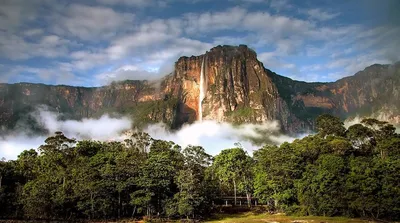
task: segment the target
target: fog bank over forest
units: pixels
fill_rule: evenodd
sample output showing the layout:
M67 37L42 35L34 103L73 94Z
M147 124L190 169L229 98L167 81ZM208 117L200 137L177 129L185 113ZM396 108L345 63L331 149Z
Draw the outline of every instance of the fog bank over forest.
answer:
M277 121L266 122L261 124L250 124L234 125L229 123L210 120L206 120L184 125L181 129L172 132L165 124L161 123L148 125L143 131L148 133L155 139L173 141L183 147L190 145L198 145L204 147L208 153L214 155L219 153L223 149L233 147L235 143L239 143L251 154L256 150L266 143L274 144L278 145L286 141L291 143L295 138L281 133L279 125ZM104 115L97 119L93 118L79 120L60 120L60 115L51 111L45 107L40 107L34 112L28 114L48 132L52 134L57 131L61 131L68 137L80 140L87 139L103 141L112 141L110 140L122 141L128 138L133 131L131 129L133 122L129 117L114 115ZM35 149L43 144L48 135L39 134L29 129L29 125L21 121L11 133L0 137L0 156L9 159L16 159L19 153L32 148Z

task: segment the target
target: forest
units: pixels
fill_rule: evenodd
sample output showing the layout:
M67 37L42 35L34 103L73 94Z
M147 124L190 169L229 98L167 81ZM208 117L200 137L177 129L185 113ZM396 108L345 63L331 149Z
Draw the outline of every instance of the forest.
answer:
M45 143L36 150L26 150L19 155L17 160L0 160L0 219L40 219L53 220L62 219L72 220L121 219L134 218L205 219L217 210L223 197L233 197L232 205L238 205L238 197L246 197L248 201L255 200L269 212L304 215L329 216L345 216L392 220L400 218L400 136L392 124L374 119L367 119L346 129L339 118L329 115L322 115L316 119L316 133L290 143L284 143L279 146L266 144L252 154L248 154L240 144L236 144L234 148L226 148L214 157L206 153L204 148L197 146L190 146L183 148L173 142L154 139L144 132L137 132L129 139L122 142L113 141L105 142L87 140L79 141L66 137L61 131L46 139ZM254 202L246 202L248 206L255 205Z

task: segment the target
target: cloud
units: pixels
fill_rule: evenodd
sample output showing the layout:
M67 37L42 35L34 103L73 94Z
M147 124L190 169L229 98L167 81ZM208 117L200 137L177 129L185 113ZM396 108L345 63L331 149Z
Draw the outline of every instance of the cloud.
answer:
M391 62L390 60L384 59L376 59L379 58L385 58L383 57L377 57L375 53L377 53L376 52L368 54L338 59L328 63L326 67L330 69L341 68L343 69L342 75L336 75L341 77L353 75L359 71L363 70L367 67L373 64L390 64Z
M0 10L0 30L5 30L12 31L15 29L19 28L26 22L33 21L36 16L36 8L39 2L36 0L29 1L19 0L2 0Z
M70 54L72 67L78 70L87 70L105 63L111 60L110 56L103 50L99 49L101 50L83 50L75 51Z
M310 9L305 11L305 15L306 14L311 17L309 18L315 19L320 21L324 21L333 19L339 16L341 14L339 13L330 13L322 10L318 8L314 8L316 9Z
M113 138L119 135L124 131L129 130L132 126L132 122L128 117L113 118L108 115L104 115L98 119L82 119L81 121L73 120L67 120L63 121L59 120L57 114L51 112L44 108L40 108L33 115L35 119L42 126L47 130L52 133L57 131L61 131L65 134L80 139L108 140Z
M85 79L72 73L71 64L59 63L55 66L45 67L41 67L15 66L11 68L7 67L0 69L2 72L1 81L6 82L28 82L39 83L46 82L51 80L53 84L68 84L78 86L82 85L88 81Z
M313 8L303 8L294 1L260 0L238 0L226 1L225 7L206 10L202 10L202 5L210 4L210 0L153 1L135 0L94 0L87 3L62 1L56 4L51 1L33 0L27 2L20 0L4 0L0 9L0 55L8 69L14 69L16 62L19 67L32 68L43 68L56 70L59 64L69 64L70 68L69 73L75 76L86 76L85 80L93 80L93 76L106 73L110 76L120 77L143 76L148 72L160 74L168 62L171 66L179 56L199 55L217 44L246 44L254 48L260 54L273 52L274 56L263 62L281 74L292 77L296 76L304 80L314 80L314 76L331 81L332 73L340 73L350 76L356 67L343 69L339 67L329 68L327 64L350 57L361 57L366 54L375 56L368 58L377 61L389 61L394 62L400 59L399 27L393 23L370 26L362 21L351 23L343 23L337 19L339 15L346 19L347 11L335 11L335 7L317 5ZM313 63L320 63L322 67L318 72L306 73L301 67L311 65L309 61L303 60L304 56L313 57ZM136 73L121 73L119 68L127 65L137 67ZM52 75L41 74L44 82L53 83ZM172 11L176 4L185 10ZM23 70L18 77L23 78ZM89 81L84 85L94 85ZM160 10L158 6L167 6Z
M155 30L153 31L139 32L132 35L128 35L114 41L114 43L107 49L107 53L109 54L112 59L120 59L127 56L133 49L141 47L148 47L149 45L161 43L165 42L174 38L175 36L165 33L159 32Z
M42 34L43 34L44 31L42 29L38 28L34 28L32 29L31 29L24 31L24 35L27 36L31 37L32 36L36 36Z
M291 72L290 73L298 73L296 65L292 63L285 62L277 52L276 51L274 52L266 52L259 54L258 55L258 59L263 63L266 68L274 70L275 69L287 70Z
M274 9L279 12L280 11L285 10L289 10L293 8L294 6L291 4L290 4L288 0L270 0L270 7Z
M15 60L22 60L34 57L53 58L66 57L68 53L68 45L74 44L68 40L59 37L55 35L44 36L40 39L38 39L34 42L25 40L24 38L18 35L8 33L0 30L0 58Z
M344 123L345 128L348 128L353 125L357 124L361 124L361 121L364 119L369 118L373 118L381 121L385 121L392 124L396 127L396 133L400 133L400 126L394 122L393 124L393 119L391 119L393 114L394 113L390 112L381 111L367 117L365 116L355 115L357 116L350 117L345 120Z
M273 15L267 12L261 11L248 11L247 9L240 7L233 7L221 12L189 13L184 15L182 24L185 24L185 32L190 34L201 33L209 33L215 31L231 30L244 31L252 31L257 33L266 34L276 40L290 35L290 34L303 36L310 30L314 28L314 24L304 20L289 17L281 15Z
M196 13L189 13L184 16L184 21L187 25L185 27L185 31L192 34L198 32L203 32L201 33L208 32L218 30L223 30L230 29L238 27L241 23L247 14L247 11L244 9L239 7L236 7L225 10L227 11L216 12Z
M96 0L100 3L108 5L119 5L136 6L146 6L150 4L151 4L152 1L150 0Z
M124 65L112 71L101 73L95 76L99 84L99 85L103 85L108 84L114 81L133 80L155 80L159 79L167 74L172 72L174 68L170 67L165 67L155 71L148 71L134 65Z
M276 121L268 122L261 124L253 124L233 125L229 123L207 120L202 122L198 122L191 124L184 125L180 130L173 132L169 131L167 127L163 124L151 125L144 131L148 132L154 139L171 140L184 147L191 145L199 145L205 148L208 153L215 155L219 153L223 149L234 147L234 144L238 142L250 153L260 148L260 144L265 143L280 144L286 141L293 141L295 138L280 134L280 127Z
M120 32L124 32L126 27L133 24L135 14L118 12L111 8L99 6L91 6L79 4L72 4L67 7L66 12L54 15L56 22L53 27L53 30L60 35L71 35L79 38L83 40L94 41L111 38L115 36Z
M223 149L234 147L234 144L238 142L250 153L259 148L265 143L276 144L280 144L286 141L293 141L295 138L281 134L279 125L277 121L266 122L261 124L252 124L234 125L227 123L208 120L185 125L180 129L172 132L166 125L161 123L150 125L143 130L148 133L155 139L169 140L173 141L183 147L190 145L199 145L204 147L209 154L216 155ZM50 111L45 107L40 107L30 115L45 129L51 133L61 130L68 138L85 139L90 139L104 141L114 140L121 141L130 136L126 132L132 128L132 122L128 117L120 116L113 117L105 115L97 119L67 120L60 120L59 114ZM37 135L28 128L25 124L20 122L17 128L10 134L0 137L0 158L15 159L20 152L31 148L35 149L42 145L47 137L46 135Z
M23 134L20 134L16 135L9 135L2 137L0 137L0 159L5 158L9 160L13 160L17 158L20 153L25 150L33 149L37 149L40 145L44 144L46 137L42 136L34 136L34 137Z
M180 17L161 20L162 19L156 19L146 23L143 23L132 31L113 39L107 49L79 51L71 53L75 67L84 70L92 68L105 63L114 64L118 64L96 74L97 79L127 77L136 77L141 78L147 75L158 76L159 72L155 75L153 75L155 70L160 71L162 67L166 67L166 63L173 64L181 56L199 55L221 42L221 39L216 38L213 43L200 41L193 38L183 37L203 33L221 31L225 29L242 29L261 33L251 37L253 43L262 45L261 41L268 42L277 42L277 49L276 53L280 56L288 55L297 52L298 48L303 43L300 38L281 38L288 35L295 36L307 35L304 31L313 26L305 21L290 18L283 16L277 16L267 13L255 12L250 12L243 8L237 7L233 7L221 12L190 13ZM294 65L290 63L285 63L284 69L293 69ZM120 67L127 65L135 68L133 69L120 69ZM125 58L131 58L130 61L118 62ZM277 63L272 67L279 67L284 63Z
M36 111L30 114L41 126L52 134L57 131L62 131L67 137L79 139L89 139L105 141L112 140L122 140L124 136L122 133L132 128L132 121L126 117L110 117L109 115L105 115L97 119L83 119L79 121L75 120L60 120L58 114L50 111L45 107L39 107ZM44 140L48 137L45 135L38 135L33 132L26 126L26 123L19 123L18 127L12 133L5 136L0 136L0 158L4 157L8 159L16 159L18 154L25 150L32 149L37 149L40 145L44 144Z

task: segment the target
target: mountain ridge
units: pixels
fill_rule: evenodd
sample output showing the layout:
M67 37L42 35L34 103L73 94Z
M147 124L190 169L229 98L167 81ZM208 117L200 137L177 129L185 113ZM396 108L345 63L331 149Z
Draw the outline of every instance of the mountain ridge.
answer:
M164 122L172 128L178 128L185 123L192 123L199 119L210 120L237 123L258 123L278 119L284 132L291 133L305 132L314 129L314 118L324 112L339 116L343 119L355 114L374 116L383 111L389 121L400 122L400 104L393 99L400 95L400 63L389 65L371 65L351 76L340 79L334 82L311 82L299 81L279 75L264 67L263 63L258 61L256 52L245 45L233 46L224 45L215 47L201 55L188 57L184 56L176 60L174 72L157 81L139 80L127 80L97 87L35 84L29 83L0 84L0 120L5 129L11 128L38 105L43 104L68 118L76 119L96 117L106 113L113 112L130 115L138 126L156 122ZM204 92L204 100L199 101L202 88ZM203 74L204 83L200 83ZM367 77L367 81L359 80Z
M129 81L153 82L158 82L167 77L168 76L173 74L173 72L169 74L167 74L157 79L152 80L146 79L127 79L123 80L113 81L108 84L101 85L97 86L87 86L79 85L57 84L50 84L42 83L24 82L26 81L12 83L0 82L0 85L4 84L8 85L21 84L34 84L38 85L55 86L66 86L70 87L89 88L97 88L106 87L113 83L120 84L118 83ZM265 68L265 69L274 74L280 77L289 79L292 81L301 82L307 84L325 84L334 83L343 79L350 78L348 77L353 77L359 73L371 67L378 66L400 66L400 61L390 64L372 64L366 67L361 71L361 70L353 74L348 76L342 77L334 81L321 82L315 81L309 81L311 82L306 81L298 80L282 75L278 74L267 68ZM201 55L194 56L196 55L188 56L181 56L178 60L181 58L199 57L200 56L204 54L201 54Z

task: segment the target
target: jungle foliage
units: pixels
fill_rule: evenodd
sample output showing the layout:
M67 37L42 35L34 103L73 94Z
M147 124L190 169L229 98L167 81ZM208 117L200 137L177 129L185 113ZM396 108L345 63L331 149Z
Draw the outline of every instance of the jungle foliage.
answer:
M173 142L153 139L148 134L139 132L123 142L76 141L59 132L49 138L36 150L32 149L22 152L16 160L0 161L0 217L9 219L13 218L34 219L113 219L137 217L189 218L194 219L204 218L212 212L219 197L230 196L245 196L249 200L256 198L271 211L312 215L366 217L392 219L400 219L400 137L393 126L387 123L373 119L367 119L346 129L339 119L329 115L322 115L317 120L317 133L279 146L265 145L250 156L238 143L236 148L222 150L219 154L213 157L205 152L204 148L197 146L190 146L183 148Z

